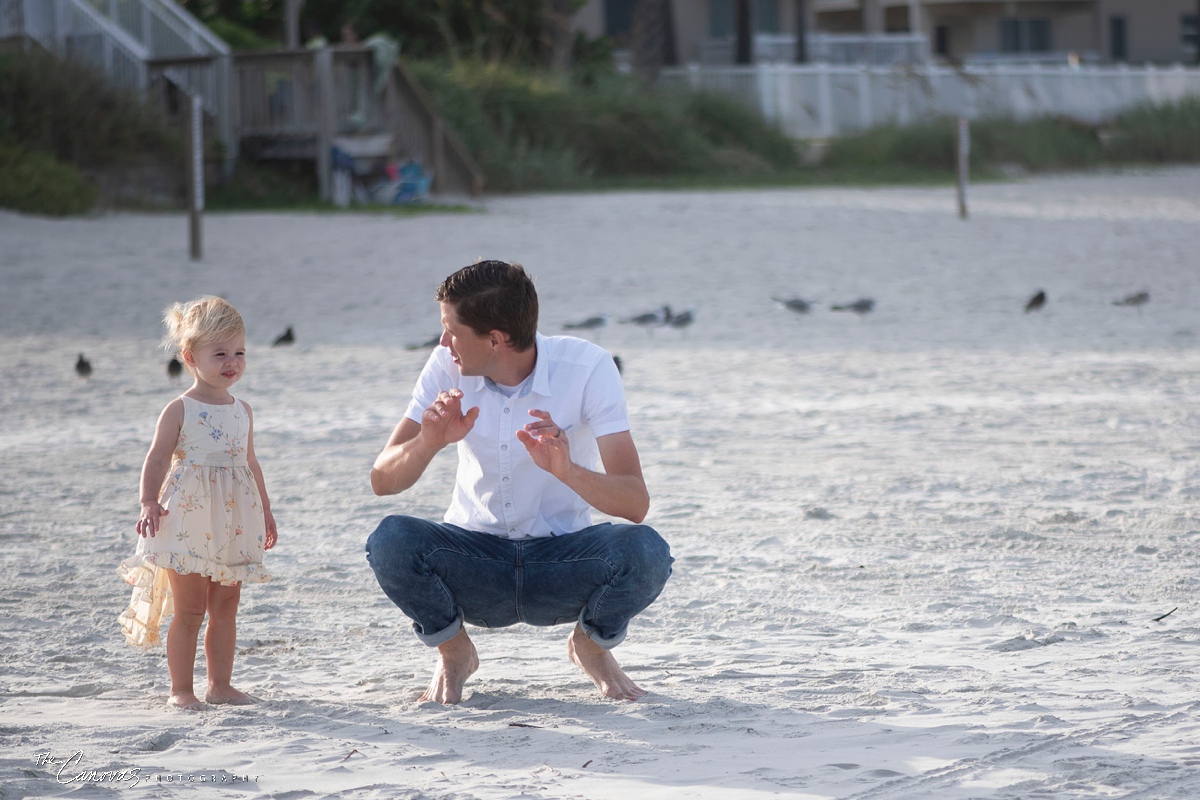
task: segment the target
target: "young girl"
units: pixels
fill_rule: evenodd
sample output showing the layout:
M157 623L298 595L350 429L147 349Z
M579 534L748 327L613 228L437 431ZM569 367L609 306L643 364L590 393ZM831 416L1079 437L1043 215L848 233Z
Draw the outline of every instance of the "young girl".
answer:
M189 710L203 709L192 684L199 631L207 611L209 619L204 640L208 684L205 699L209 704L254 702L252 697L230 685L236 642L236 616L242 582L261 583L271 578L262 568L263 551L275 546L277 533L253 444L251 408L228 393L245 371L245 331L241 315L224 299L208 296L169 308L164 319L167 331L164 344L174 349L195 383L180 397L170 402L161 414L141 473L141 513L135 528L140 536L135 556L121 564L120 571L134 589L129 608L118 618L130 644L147 649L158 642L161 618L174 613L167 635L166 652L171 685L170 705Z

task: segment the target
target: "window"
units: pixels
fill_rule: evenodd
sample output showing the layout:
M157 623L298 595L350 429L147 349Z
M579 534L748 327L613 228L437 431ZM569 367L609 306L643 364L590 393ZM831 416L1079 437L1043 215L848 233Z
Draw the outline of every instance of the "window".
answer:
M938 25L935 29L935 40L934 51L936 55L945 57L950 55L950 28L946 25Z
M1114 15L1110 19L1110 53L1113 61L1122 62L1128 60L1127 25L1127 20L1125 16Z
M1052 50L1051 21L1047 19L1025 19L1009 18L1000 20L1000 53L1048 52Z
M1015 19L1003 19L1000 23L1000 51L1006 53L1016 53L1022 51L1021 30L1020 20Z
M760 33L780 33L779 9L779 0L755 0L754 6L755 30Z
M1181 30L1182 45L1186 49L1190 49L1194 50L1198 45L1198 19L1200 15L1196 14L1184 14L1182 17Z
M616 39L620 39L628 35L632 28L632 22L636 0L605 0L604 4L605 26L605 35Z
M734 0L709 0L709 35L714 38L719 38L733 35L735 30L735 9Z
M733 36L736 31L736 0L709 0L709 35L714 38ZM754 0L751 4L751 12L753 16L753 28L757 33L780 33L779 0Z
M1027 21L1028 31L1028 48L1030 52L1048 52L1052 50L1051 27L1050 19L1031 19Z

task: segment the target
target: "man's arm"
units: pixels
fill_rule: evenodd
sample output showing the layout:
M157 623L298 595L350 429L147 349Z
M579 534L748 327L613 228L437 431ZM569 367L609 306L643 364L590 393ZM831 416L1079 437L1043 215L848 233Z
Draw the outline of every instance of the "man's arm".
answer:
M598 437L596 441L605 472L600 473L571 462L568 442L565 436L534 435L527 430L518 430L517 437L524 444L537 465L553 474L591 506L602 513L640 523L644 520L649 508L649 494L642 474L639 456L631 434L626 431Z
M414 485L439 451L448 444L461 440L471 430L479 413L477 406L462 413L461 390L442 391L435 402L423 412L421 424L406 417L397 426L387 444L377 458L371 472L371 484L374 493L381 496L401 493Z

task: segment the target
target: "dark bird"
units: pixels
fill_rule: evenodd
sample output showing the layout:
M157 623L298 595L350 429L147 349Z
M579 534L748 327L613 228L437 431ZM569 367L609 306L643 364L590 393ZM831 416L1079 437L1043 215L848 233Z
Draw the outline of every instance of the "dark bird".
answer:
M410 344L406 346L406 350L415 350L435 347L439 345L442 337L441 332L433 337L423 342L419 343Z
M609 320L609 314L600 314L575 323L567 323L562 326L566 329L581 330L591 330L606 326Z
M1120 306L1126 306L1139 307L1147 303L1150 298L1149 293L1145 291L1141 291L1134 294L1129 295L1118 301L1113 301L1113 305Z
M1046 302L1046 293L1040 289L1027 303L1024 308L1024 313L1029 313L1043 308Z
M278 336L272 343L272 347L284 345L289 345L294 344L295 338L293 329L290 325L284 333Z
M619 356L614 354L612 357L614 363L617 369L619 374L623 373L623 363Z
M688 327L695 321L695 309L692 307L679 314L671 314L667 320L667 324L674 328L681 329Z
M801 298L797 297L786 299L771 297L774 301L780 303L784 308L797 313L806 313L811 309L811 304L807 301Z
M180 378L183 372L183 363L174 355L167 363L167 370L168 376L172 379L176 379Z
M639 325L645 327L659 326L665 324L672 316L671 311L669 306L664 305L661 309L640 314L627 318L621 320L622 323Z
M875 300L868 298L862 298L848 304L831 306L831 311L849 311L860 315L864 315L871 312L874 308Z
M81 352L75 365L75 370L78 376L83 379L87 379L91 376L93 369L91 364Z

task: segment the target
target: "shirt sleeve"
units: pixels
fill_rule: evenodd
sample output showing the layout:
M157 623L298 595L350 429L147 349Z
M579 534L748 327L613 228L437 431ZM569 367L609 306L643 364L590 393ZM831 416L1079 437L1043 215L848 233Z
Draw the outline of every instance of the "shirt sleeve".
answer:
M439 347L434 349L421 372L414 387L411 399L405 413L405 417L421 425L423 411L436 400L439 392L452 388L454 384L452 376L448 373L443 364Z
M589 376L584 392L583 415L591 428L593 436L598 437L630 430L626 400L620 375L610 354L604 353Z

